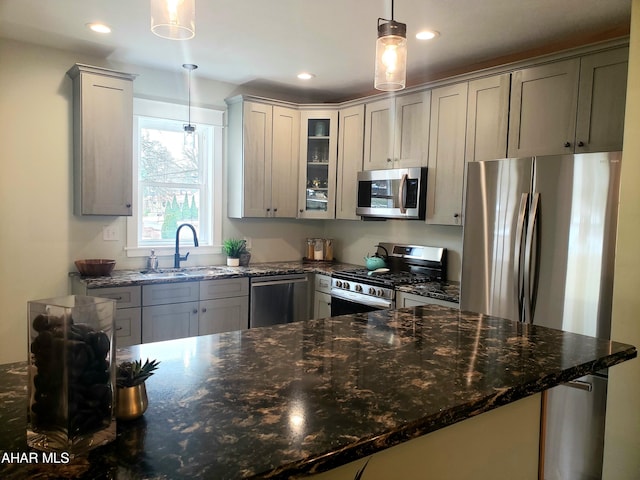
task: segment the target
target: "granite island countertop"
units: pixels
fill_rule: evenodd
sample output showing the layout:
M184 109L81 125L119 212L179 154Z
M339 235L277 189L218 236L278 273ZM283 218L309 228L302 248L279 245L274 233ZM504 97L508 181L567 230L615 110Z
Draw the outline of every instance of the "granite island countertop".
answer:
M1 479L57 478L71 471L71 478L229 479L248 478L294 478L334 468L568 381L638 356L633 346L433 305L350 315L142 345L117 350L119 359L155 357L162 362L156 375L147 381L150 404L145 416L133 422L118 422L117 440L68 465L0 464ZM26 362L0 366L0 450L4 452L26 452Z

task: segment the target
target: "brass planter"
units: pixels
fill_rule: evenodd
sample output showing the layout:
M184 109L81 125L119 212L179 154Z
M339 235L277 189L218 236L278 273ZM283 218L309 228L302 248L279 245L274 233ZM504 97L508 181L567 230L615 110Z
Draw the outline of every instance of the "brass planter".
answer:
M131 387L117 387L116 412L116 418L120 420L132 420L138 418L144 414L148 406L148 398L145 383L144 383Z

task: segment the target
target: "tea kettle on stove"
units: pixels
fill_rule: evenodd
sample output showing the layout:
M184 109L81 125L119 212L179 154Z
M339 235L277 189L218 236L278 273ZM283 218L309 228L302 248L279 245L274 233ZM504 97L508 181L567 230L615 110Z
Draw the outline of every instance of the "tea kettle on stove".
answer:
M376 245L376 253L372 256L368 255L364 257L366 264L366 268L369 270L374 270L386 267L386 262L388 259L388 252L386 248L381 245ZM378 253L378 249L382 249L385 253L384 257Z

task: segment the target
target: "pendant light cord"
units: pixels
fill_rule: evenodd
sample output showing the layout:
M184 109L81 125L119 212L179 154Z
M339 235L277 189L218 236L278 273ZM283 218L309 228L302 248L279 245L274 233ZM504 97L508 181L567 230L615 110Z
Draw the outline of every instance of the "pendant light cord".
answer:
M191 79L192 81L191 75L192 71L198 68L198 66L194 64L183 64L182 66L189 71L188 82L188 125L185 126L185 131L191 133L196 129L191 124Z

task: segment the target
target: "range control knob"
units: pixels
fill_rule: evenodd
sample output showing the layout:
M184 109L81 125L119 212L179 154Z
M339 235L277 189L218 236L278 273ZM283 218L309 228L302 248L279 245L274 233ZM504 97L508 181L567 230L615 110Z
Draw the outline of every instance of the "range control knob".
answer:
M350 289L350 284L348 282L344 282L343 284L343 288L348 289L346 290Z
M355 291L358 292L362 292L363 290L363 289L362 285L358 284L355 287Z
M379 297L383 297L384 295L384 291L382 289L378 289L376 293L377 296Z
M338 280L336 280L335 285L337 288L341 288L342 286L342 281Z
M369 287L368 292L371 295L375 295L375 289L373 287Z

